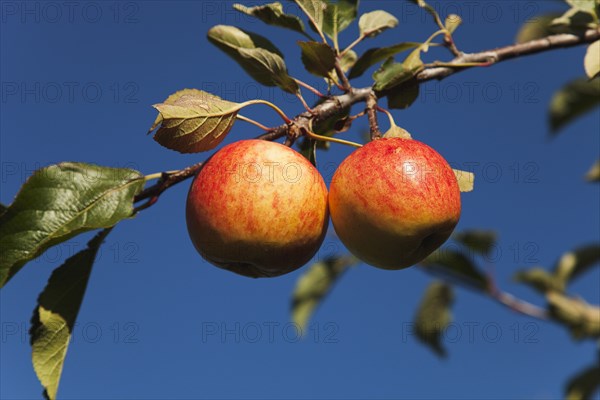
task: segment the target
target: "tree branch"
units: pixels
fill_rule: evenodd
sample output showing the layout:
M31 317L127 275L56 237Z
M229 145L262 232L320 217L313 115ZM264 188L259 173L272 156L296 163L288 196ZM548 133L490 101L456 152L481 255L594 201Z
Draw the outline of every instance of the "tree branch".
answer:
M134 198L134 203L147 199L149 200L135 209L135 212L142 210L149 207L155 203L163 192L172 186L193 176L199 171L203 164L202 162L178 171L170 173L164 172L157 183L145 189Z
M507 46L491 50L474 53L464 53L445 64L456 64L456 67L443 66L439 67L434 65L422 71L416 75L415 80L409 80L393 88L395 90L415 84L420 84L434 79L441 80L456 73L473 67L460 66L466 63L486 63L490 65L522 56L530 55L560 48L568 48L593 42L600 39L600 29L590 29L579 35L569 34L560 34L548 36L544 38ZM354 88L348 93L337 96L332 96L313 109L315 117L306 112L293 118L293 122L305 127L311 118L318 120L326 119L342 109L357 103L366 101L373 88L366 88ZM288 135L290 125L282 124L257 138L267 140L274 140ZM387 92L377 92L377 97L384 97Z

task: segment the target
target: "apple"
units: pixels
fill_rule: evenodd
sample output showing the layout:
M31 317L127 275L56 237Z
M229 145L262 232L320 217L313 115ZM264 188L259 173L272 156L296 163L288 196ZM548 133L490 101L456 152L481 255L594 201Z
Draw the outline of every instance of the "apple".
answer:
M329 207L335 231L349 251L368 264L384 269L393 270L405 268L420 262L448 239L459 220L461 211L460 191L455 175L445 159L432 148L416 140L400 138L383 138L369 143L355 151L342 162L334 174L330 187Z
M321 176L313 165L299 153L281 144L262 140L243 140L225 146L209 158L192 183L187 199L186 220L190 238L201 256L214 265L250 277L274 277L290 272L302 266L312 258L322 244L327 229L329 217L326 186Z

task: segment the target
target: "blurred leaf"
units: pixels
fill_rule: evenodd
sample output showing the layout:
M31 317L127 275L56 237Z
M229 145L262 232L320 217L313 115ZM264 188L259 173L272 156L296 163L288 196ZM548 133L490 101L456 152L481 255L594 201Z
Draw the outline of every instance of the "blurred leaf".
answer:
M525 284L542 294L545 294L550 291L555 291L562 292L565 288L555 276L544 269L539 267L535 267L527 270L518 271L514 276L513 279L517 282Z
M399 90L392 89L388 95L387 94L388 104L389 109L405 109L411 106L415 102L419 95L420 88L419 84L415 83L416 84L403 87Z
M362 15L359 20L359 28L361 37L374 37L386 30L396 27L398 24L398 20L394 16L383 10L377 10L375 11L369 12Z
M586 176L586 180L590 182L599 182L600 180L600 160L597 160L587 173Z
M454 14L450 14L446 17L444 26L450 33L451 35L462 23L462 18L458 15Z
M300 144L299 149L300 147L300 152L304 157L310 161L313 166L317 167L316 157L316 153L317 141L308 137L304 136L303 140Z
M355 78L362 75L368 68L377 63L404 51L420 46L422 43L410 42L404 42L392 46L380 48L372 48L368 50L363 54L360 57L350 72L349 79Z
M343 72L346 72L356 64L358 58L357 53L352 50L348 50L342 57L340 61L340 65L342 69Z
M592 306L579 299L568 297L556 291L551 291L545 294L549 305L549 312L553 319L567 326L570 330L574 339L582 339L588 337L600 337L600 308L596 306Z
M456 169L452 169L455 175L458 183L459 189L462 192L470 192L474 190L474 184L475 176L473 173Z
M77 253L65 261L63 265L54 270L46 286L40 295L31 321L30 336L32 348L32 359L34 370L45 390L45 396L52 400L56 399L56 395L66 355L74 326L85 292L94 261L99 248L110 229L101 232L90 241L87 248Z
M565 0L571 7L591 14L596 15L597 10L600 6L600 2L597 0Z
M452 235L453 239L474 251L488 257L495 244L497 239L497 235L494 231L486 230L466 230Z
M578 34L588 29L592 29L596 24L596 18L593 13L577 8L571 8L561 16L552 21L552 29L558 33L569 33Z
M298 43L301 48L301 56L302 62L307 71L319 77L328 77L333 69L335 68L336 56L335 51L327 44L315 42L307 42L299 41Z
M415 332L418 339L433 350L439 357L446 357L447 353L442 344L442 335L445 329L452 321L451 307L454 300L454 296L452 287L442 282L432 282L427 289L421 302L415 318Z
M565 253L560 259L554 269L554 274L559 281L565 286L576 277L600 262L600 245L596 243L594 244L590 244L577 248L576 250Z
M475 265L472 260L463 253L452 249L441 247L420 263L423 267L442 274L459 280L464 283L466 283L475 288L486 291L489 285L487 277L483 275Z
M274 2L263 5L253 7L249 7L239 4L233 4L234 9L243 13L257 18L266 24L289 29L306 35L304 28L303 22L295 15L284 13L282 4L279 2Z
M160 125L154 137L156 141L164 147L184 153L193 153L211 150L220 144L235 123L237 114L242 107L240 104L224 100L217 96L200 90L192 89L184 89L171 95L163 103L152 105L159 113L148 133L150 133Z
M587 76L591 79L597 77L600 73L600 40L598 40L589 45L584 59L584 66Z
M266 86L278 86L283 90L290 93L297 93L299 88L296 82L289 75L284 61L279 50L269 41L264 37L245 31L233 26L222 25L218 25L211 28L208 32L208 40L231 57L254 79L258 82Z
M334 257L315 263L302 275L298 281L293 295L291 309L292 319L304 332L310 319L316 308L324 298L331 290L333 285L346 270L351 266L358 262L353 256L344 256L342 257Z
M594 365L582 371L570 379L566 385L565 395L567 400L589 400L593 399L593 394L597 391L600 386L600 365Z
M144 187L145 179L139 172L129 169L110 168L81 163L59 163L36 171L23 185L14 201L0 219L0 287L4 285L21 267L44 252L48 248L89 230L111 227L123 219L131 217L133 213L133 199Z
M348 27L356 17L357 15L358 0L339 0L336 2L328 1L327 7L324 11L323 30L328 36L337 41L337 35Z
M322 0L293 0L308 17L310 21L310 25L312 29L318 32L323 32L323 27L324 21L325 11L327 7L327 2Z
M537 39L540 39L555 33L555 32L552 28L552 22L562 14L558 13L549 13L542 15L536 16L524 23L519 31L517 35L516 42L521 43Z
M5 213L8 208L9 207L1 203L0 204L0 216L1 216Z
M576 118L591 110L600 103L600 77L590 81L584 78L580 78L567 84L553 96L550 106L549 115L551 128L554 134Z

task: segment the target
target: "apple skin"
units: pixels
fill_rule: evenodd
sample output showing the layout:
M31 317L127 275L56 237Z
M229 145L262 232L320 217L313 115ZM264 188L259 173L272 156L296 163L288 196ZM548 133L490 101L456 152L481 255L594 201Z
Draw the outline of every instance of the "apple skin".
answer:
M419 141L400 138L383 138L369 143L354 152L341 163L334 175L330 186L329 205L332 220L336 233L351 253L372 266L390 270L402 269L420 262L448 239L459 220L461 211L460 191L454 172L443 157L430 147Z
M310 260L321 246L328 226L328 195L326 185L315 167L299 153L281 144L260 140L243 140L225 146L208 160L192 183L187 199L186 218L189 235L195 247L202 257L214 265L250 277L274 277L290 272L302 266Z

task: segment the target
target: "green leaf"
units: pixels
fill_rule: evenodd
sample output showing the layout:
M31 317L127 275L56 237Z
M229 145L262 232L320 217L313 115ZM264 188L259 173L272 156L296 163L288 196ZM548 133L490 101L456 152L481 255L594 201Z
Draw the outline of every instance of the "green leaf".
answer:
M8 207L9 206L3 205L5 204L0 203L0 216L1 216L7 211Z
M310 266L306 273L299 278L293 295L291 308L292 320L304 331L315 309L331 290L334 284L349 267L357 263L357 260L351 256L344 256L342 257L333 257L316 263Z
M410 85L397 90L392 89L387 95L388 103L388 107L391 109L405 109L411 106L415 102L419 95L420 87L416 82L414 85Z
M48 248L89 230L111 227L121 220L131 217L133 213L133 199L143 188L145 182L143 177L139 172L128 169L111 168L79 163L59 163L36 171L25 183L9 208L0 218L0 288L24 265L41 254Z
M588 77L592 79L596 77L600 74L600 40L594 42L588 46L584 60L584 68Z
M331 72L335 67L336 57L335 51L327 44L315 42L307 42L299 41L298 43L301 48L301 59L306 70L314 75L321 77L329 77Z
M224 100L217 96L200 90L192 89L184 89L171 95L163 103L152 105L159 113L148 133L150 133L159 127L153 139L165 147L184 153L193 153L211 150L221 143L231 129L236 120L236 116L244 105Z
M517 35L516 40L517 43L522 43L533 40L540 39L555 33L553 26L553 21L561 15L560 13L549 13L543 15L537 16L525 22L522 26Z
M421 45L421 43L413 42L404 42L392 46L380 48L371 48L361 55L355 65L350 72L348 77L351 79L360 76L370 67L381 61L385 60L401 52L417 47Z
M590 81L585 78L579 78L567 84L554 95L551 101L549 113L549 117L551 129L555 133L571 122L576 118L591 110L600 103L600 77Z
M592 306L577 298L571 298L561 293L555 291L551 291L546 294L546 298L549 304L549 311L552 318L568 327L571 331L571 335L576 339L581 339L589 337L600 337L600 308L596 306Z
M557 263L554 269L554 274L558 280L562 283L564 288L572 280L586 271L586 270L600 262L600 244L595 243L586 245L564 254Z
M514 281L524 284L528 286L542 294L545 294L551 291L555 291L562 292L565 288L555 276L544 269L539 267L535 267L527 270L518 271L513 277Z
M233 4L234 9L243 13L257 18L266 24L289 29L298 32L302 34L306 34L303 22L295 15L284 13L282 4L279 2L273 2L261 6L249 7L239 4Z
M374 37L386 30L396 27L398 24L398 20L394 16L383 10L376 10L362 15L359 20L359 28L361 37Z
M462 18L458 15L454 14L450 14L446 17L444 25L447 30L452 34L462 23Z
M464 245L468 248L476 252L485 256L488 256L496 244L497 236L494 231L486 230L467 230L455 234L452 236L454 240Z
M381 91L388 90L396 86L405 81L410 80L413 76L412 72L406 69L402 64L396 62L390 57L381 67L374 72L372 76L375 82L372 88L376 91Z
M30 336L32 348L32 359L34 370L45 390L45 396L52 400L56 399L57 391L70 339L85 292L94 261L99 248L110 229L102 231L89 242L87 248L66 260L64 264L54 270L46 286L40 295L31 322Z
M587 173L585 179L589 182L600 182L600 160L597 160Z
M348 27L357 16L358 0L338 0L336 3L329 1L324 11L323 30L327 35L335 41L337 41L337 35Z
M423 267L459 280L475 288L482 290L487 290L489 283L487 278L480 272L471 259L462 252L447 248L442 247L437 250L420 263Z
M442 335L445 329L452 321L451 307L454 300L454 296L452 287L442 282L434 282L429 285L426 291L417 312L415 319L415 332L418 339L433 350L439 357L446 357L446 351L442 345Z
M324 19L325 15L325 11L327 7L327 2L320 0L293 0L300 8L309 19L311 28L319 32L323 32Z
M208 31L208 40L231 57L254 79L258 82L266 86L278 86L283 90L290 93L297 93L299 88L297 84L287 72L287 68L279 50L270 42L264 37L248 32L242 30L233 26L221 25L216 25Z
M582 371L570 379L566 385L565 396L567 400L590 400L594 398L593 395L600 387L600 365L594 365Z
M474 184L475 176L473 173L456 169L453 169L453 171L457 180L460 192L470 192L474 190Z

